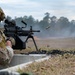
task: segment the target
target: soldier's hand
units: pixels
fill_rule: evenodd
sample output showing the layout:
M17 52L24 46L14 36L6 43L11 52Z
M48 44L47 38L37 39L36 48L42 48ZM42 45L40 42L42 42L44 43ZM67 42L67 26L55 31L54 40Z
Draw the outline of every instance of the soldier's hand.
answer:
M6 46L8 46L12 47L12 44L10 40L7 40L6 42Z

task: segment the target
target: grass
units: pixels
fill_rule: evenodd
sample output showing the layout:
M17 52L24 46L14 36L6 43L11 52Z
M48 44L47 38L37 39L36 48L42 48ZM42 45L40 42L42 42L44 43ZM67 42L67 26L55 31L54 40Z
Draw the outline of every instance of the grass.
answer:
M51 54L51 58L48 60L42 61L44 62L35 62L29 65L27 66L29 67L23 67L23 69L18 69L18 72L23 73L21 72L32 73L34 75L75 75L75 38L69 39L71 38L66 39L68 38L64 39L53 39L44 41L43 39L43 41L39 41L39 43L37 40L37 44L40 50L47 50L47 52ZM26 50L33 51L34 51L34 49L32 45L30 43L29 46L31 46L32 49L29 50L29 48Z
M27 66L29 67L23 67L23 69L18 69L18 72L23 73L21 72L32 73L34 75L74 75L75 73L75 55L73 54L67 53L62 54L64 55L58 54L52 55L52 57L48 60L42 61L44 62L35 62L29 65Z

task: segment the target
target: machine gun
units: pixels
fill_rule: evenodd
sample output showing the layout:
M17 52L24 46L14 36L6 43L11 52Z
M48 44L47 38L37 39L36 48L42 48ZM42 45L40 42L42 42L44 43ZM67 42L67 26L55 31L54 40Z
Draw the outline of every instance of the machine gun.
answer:
M35 41L33 36L34 32L40 32L40 30L33 30L31 25L29 30L23 30L23 28L24 28L28 25L23 21L21 22L25 24L25 27L21 27L17 26L16 25L15 21L13 20L10 21L6 19L5 21L4 30L5 28L4 33L7 37L13 37L14 38L16 43L15 42L15 46L13 46L13 49L18 49L23 50L21 49L26 49L26 43L29 38L32 38L33 41L36 49L38 52L38 49ZM20 37L20 36L24 36L26 38L24 42Z

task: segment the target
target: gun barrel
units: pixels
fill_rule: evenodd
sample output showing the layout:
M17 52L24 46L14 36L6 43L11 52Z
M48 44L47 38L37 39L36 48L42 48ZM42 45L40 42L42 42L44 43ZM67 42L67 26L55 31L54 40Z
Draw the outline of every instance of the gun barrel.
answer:
M40 32L40 30L33 30L30 32Z
M31 30L33 31L28 30L24 30L22 31L18 31L18 33L17 34L21 36L26 36L34 34L33 32L40 32L40 30Z

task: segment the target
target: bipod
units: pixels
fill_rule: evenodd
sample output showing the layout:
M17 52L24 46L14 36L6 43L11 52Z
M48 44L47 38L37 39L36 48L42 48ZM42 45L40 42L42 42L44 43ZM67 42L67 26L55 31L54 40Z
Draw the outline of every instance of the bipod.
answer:
M32 38L34 44L37 52L39 51L39 50L36 44L34 37L31 35L29 35L26 39L25 44L29 38Z

